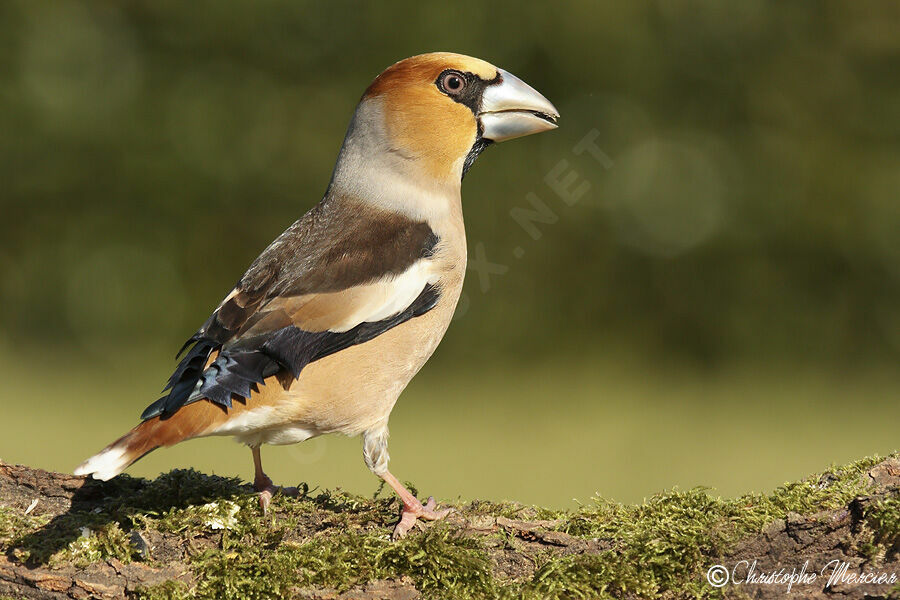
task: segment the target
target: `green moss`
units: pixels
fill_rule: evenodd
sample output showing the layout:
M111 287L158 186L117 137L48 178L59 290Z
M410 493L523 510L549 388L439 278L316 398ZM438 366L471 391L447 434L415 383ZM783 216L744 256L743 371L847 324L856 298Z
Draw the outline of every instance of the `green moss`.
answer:
M309 586L326 587L342 590L376 579L389 579L409 576L421 592L449 599L481 598L490 596L495 590L487 554L476 539L457 534L450 527L438 525L419 535L414 535L395 543L390 541L385 530L366 531L350 530L315 538L303 544L270 541L246 546L240 552L234 549L209 551L193 560L200 583L193 592L197 598L249 599L288 598L294 588Z
M29 531L11 542L18 559L33 565L40 564L47 564L58 554L67 550L71 544L76 543L82 535L84 528L93 531L102 529L110 523L110 519L99 513L80 511L70 511L53 519L45 526L38 530Z
M459 509L468 517L488 516L547 521L551 527L572 535L596 538L609 549L594 555L562 555L549 549L528 554L537 569L525 580L501 580L492 575L491 554L499 546L518 544L504 532L467 535L447 523L430 524L424 532L416 530L399 542L389 541L390 526L396 518L399 506L394 497L366 498L338 491L324 491L312 497L305 488L300 498L274 497L269 515L262 517L254 494L237 480L205 476L194 471L174 471L151 482L129 479L101 489L100 512L73 510L36 532L35 525L0 507L0 539L43 560L69 560L82 564L113 557L126 561L135 557L127 538L131 527L178 536L188 549L195 538L206 538L201 550L188 552L194 584L172 582L138 591L137 596L146 600L186 598L258 599L292 597L298 589L309 587L345 590L373 580L408 577L425 598L457 599L494 598L503 600L642 597L716 598L721 593L706 584L702 574L712 558L726 555L735 541L795 512L808 515L845 506L856 496L870 492L864 472L881 460L876 457L780 487L770 494L749 494L736 499L718 499L703 489L664 492L639 505L624 505L597 498L573 514L507 503L475 502ZM872 552L895 551L900 543L900 499L889 499L871 507L865 515L873 533ZM70 535L86 526L94 532L83 538Z
M65 550L55 553L49 560L50 566L58 566L64 564L73 564L79 567L84 567L94 562L115 558L125 563L129 563L136 552L130 543L128 535L120 528L118 523L114 522L104 525L95 532L85 527L80 537L69 544Z
M844 506L856 496L865 493L868 484L862 474L883 459L873 457L794 483L785 484L768 495L752 494L733 499L712 498L705 490L675 491L657 495L642 505L623 505L598 498L562 523L560 529L574 535L596 537L610 541L616 550L594 557L552 561L538 571L529 588L553 598L562 581L586 594L620 596L626 592L648 598L659 597L663 592L676 590L684 597L705 597L712 593L710 587L702 585L701 570L707 566L709 558L725 554L733 542L746 535L758 532L775 520L785 518L790 511L808 514Z
M170 580L161 584L153 586L140 586L134 591L133 598L136 600L180 600L191 597L188 586L183 582L175 580Z
M750 494L734 499L725 499L709 496L704 488L658 494L642 505L624 505L597 498L564 521L558 529L576 535L596 537L631 538L644 535L649 529L668 539L675 535L685 540L698 539L705 531L719 540L708 540L716 546L723 540L759 531L774 520L784 518L791 512L808 514L844 506L855 497L866 492L868 484L863 476L867 470L884 459L874 456L846 466L833 468L821 475L813 476L799 482L787 483L768 495Z
M74 547L81 562L93 557L104 558L130 556L131 548L127 541L127 533L134 527L142 528L149 523L163 531L186 529L195 524L201 526L206 522L197 506L241 497L247 499L250 490L239 479L205 475L193 470L172 470L152 481L121 475L108 482L89 480L80 492L83 500L76 496L70 511L53 519L43 527L17 527L16 536L8 542L18 559L32 564L45 564ZM97 540L87 543L80 541L84 527L100 534ZM97 553L91 547L98 544L102 549ZM0 514L0 523L10 521Z
M595 499L593 506L584 508L563 526L570 533L600 538L612 542L616 550L590 557L570 558L550 562L538 571L530 585L530 589L552 598L567 586L580 590L584 597L601 596L619 597L626 592L646 598L658 597L665 590L677 589L685 592L707 559L722 551L727 541L726 531L722 526L730 520L741 517L740 511L727 501L711 497L702 489L687 491L675 491L655 496L642 505L626 505Z
M248 494L249 489L240 479L206 475L192 469L178 469L162 475L143 486L138 487L127 497L123 499L126 506L148 511L163 511L171 509L204 504L224 499L230 499Z
M396 578L406 575L412 578L417 588L424 592L435 591L447 598L464 598L482 596L493 589L489 560L480 542L474 538L459 534L445 524L436 524L421 534L414 534L398 542L391 542L385 532L381 531L363 533L348 531L335 536L318 538L298 549L303 558L304 583L345 589L355 584L375 579Z
M895 497L880 501L875 507L867 511L866 517L870 525L876 533L876 540L880 543L895 547L900 541L900 499Z
M880 556L896 554L900 549L900 499L895 497L882 500L866 509L864 515L866 524L871 531L871 540L868 544L864 544L861 550L870 560Z
M212 551L198 557L195 561L198 583L193 592L194 597L203 599L240 600L263 600L290 597L290 591L296 580L296 554L286 547L264 548L255 546L247 548L243 551Z
M605 552L597 555L569 556L548 561L535 574L532 580L517 586L511 586L504 590L504 595L508 598L548 599L569 598L599 599L604 598L622 598L615 590L625 589L639 598L652 591L636 572L638 565L630 565L625 572L614 570L622 565L612 552Z
M809 477L799 482L788 483L778 488L770 495L745 495L734 502L739 506L744 505L745 511L739 523L744 533L758 530L774 520L783 518L790 512L809 514L825 510L836 509L845 506L854 498L867 492L869 483L865 475L868 470L885 459L878 456L873 456L845 466L835 467L818 476Z
M528 520L554 520L567 517L571 514L563 511L549 509L541 507L527 506L513 502L495 502L483 500L475 500L466 506L464 511L469 514Z
M42 516L24 515L22 511L2 505L0 505L0 551L8 550L11 547L14 540L47 524L49 520L46 516Z
M256 506L240 499L236 500L224 499L195 506L191 505L181 508L173 508L164 512L151 515L145 514L132 515L131 520L135 525L142 529L155 529L162 532L173 533L197 533L206 531L227 530L235 530L246 524L246 520L241 520L241 511L256 510Z

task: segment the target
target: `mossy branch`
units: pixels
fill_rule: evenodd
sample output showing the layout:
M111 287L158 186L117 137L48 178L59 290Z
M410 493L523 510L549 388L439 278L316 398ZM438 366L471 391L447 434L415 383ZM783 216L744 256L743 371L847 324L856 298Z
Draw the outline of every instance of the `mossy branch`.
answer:
M575 513L481 501L460 505L446 521L423 526L398 543L388 537L400 509L394 497L365 498L340 492L301 493L300 498L276 497L268 516L261 515L251 488L238 480L204 475L192 470L175 470L151 481L123 476L107 483L0 463L0 598L194 598L227 599L314 598L656 598L783 597L784 586L711 586L704 576L709 566L756 558L762 569L838 560L900 571L900 458L894 457L872 458L780 487L771 494L721 500L701 489L661 493L640 505L624 505L596 499ZM897 594L890 585L858 585L842 590L845 598ZM803 590L804 597L827 597L828 589Z

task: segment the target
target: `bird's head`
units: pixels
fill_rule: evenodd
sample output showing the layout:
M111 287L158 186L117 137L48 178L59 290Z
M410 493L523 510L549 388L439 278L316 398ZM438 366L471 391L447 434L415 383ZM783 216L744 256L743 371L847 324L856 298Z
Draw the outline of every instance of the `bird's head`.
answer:
M438 180L455 181L456 185L479 153L489 144L556 128L557 110L546 98L517 77L482 60L458 54L439 52L410 57L394 64L378 76L365 92L348 136L348 144L356 134L378 139L381 149L387 151L395 160Z

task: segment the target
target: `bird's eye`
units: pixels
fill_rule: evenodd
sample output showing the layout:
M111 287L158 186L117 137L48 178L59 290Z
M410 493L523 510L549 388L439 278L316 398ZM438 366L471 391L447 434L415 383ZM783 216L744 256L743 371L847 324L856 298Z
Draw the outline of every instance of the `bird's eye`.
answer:
M446 93L452 95L456 95L462 92L466 86L466 81L463 75L457 72L452 71L443 74L440 79L439 82L441 89Z

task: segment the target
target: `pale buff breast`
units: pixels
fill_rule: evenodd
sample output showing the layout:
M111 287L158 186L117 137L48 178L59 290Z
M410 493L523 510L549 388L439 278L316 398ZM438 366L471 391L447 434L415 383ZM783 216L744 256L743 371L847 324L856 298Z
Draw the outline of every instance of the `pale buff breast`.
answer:
M386 420L401 392L434 352L450 323L462 286L458 285L453 289L444 288L439 304L426 314L406 322L364 344L358 345L309 365L286 395L295 408L293 420L297 424L320 433L335 432L354 435Z

